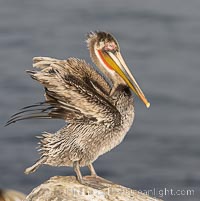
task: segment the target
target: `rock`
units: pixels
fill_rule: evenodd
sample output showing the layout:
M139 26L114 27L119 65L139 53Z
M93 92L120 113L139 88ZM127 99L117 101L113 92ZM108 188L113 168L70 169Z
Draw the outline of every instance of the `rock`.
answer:
M147 196L147 195L137 191L109 182L109 183L101 181L102 186L103 185L107 187L99 190L83 185L78 182L75 177L71 176L55 176L50 179L34 189L31 193L27 196L25 201L161 201L161 200Z
M24 196L26 195L22 193L14 190L2 189L0 189L0 201L20 201L24 200L26 196Z

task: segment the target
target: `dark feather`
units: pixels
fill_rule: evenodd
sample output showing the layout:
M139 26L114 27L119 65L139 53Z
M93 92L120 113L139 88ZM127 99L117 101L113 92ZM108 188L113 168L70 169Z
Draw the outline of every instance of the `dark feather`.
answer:
M46 101L31 105L23 108L17 113L11 116L11 118L6 125L14 123L18 121L33 118L52 118L63 119L69 123L80 122L101 122L112 121L113 119L120 118L120 114L113 104L109 100L109 94L110 88L108 83L89 65L85 63L85 61L72 58L67 60L59 60L43 57L34 58L34 67L38 67L41 71L27 71L28 74L34 79L43 85L45 89L45 95Z

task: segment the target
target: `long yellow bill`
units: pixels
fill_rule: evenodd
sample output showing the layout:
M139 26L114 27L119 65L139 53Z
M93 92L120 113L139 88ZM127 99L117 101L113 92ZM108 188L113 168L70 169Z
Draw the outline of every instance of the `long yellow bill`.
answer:
M150 106L150 103L146 98L144 94L137 83L135 79L131 73L129 69L125 63L120 53L121 52L105 52L101 51L99 53L106 64L109 68L115 70L123 79L127 84L138 96L143 101L147 108L151 107Z

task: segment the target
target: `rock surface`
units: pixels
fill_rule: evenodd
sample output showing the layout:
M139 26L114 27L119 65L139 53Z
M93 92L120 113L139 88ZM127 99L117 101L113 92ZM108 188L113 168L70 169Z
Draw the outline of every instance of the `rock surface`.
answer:
M0 201L21 201L25 199L26 195L18 191L7 189L0 189Z
M148 196L140 192L121 186L113 183L101 182L102 186L103 185L107 187L99 190L83 185L78 182L75 177L71 176L56 176L49 179L49 180L37 187L27 196L25 201L161 201L161 200L154 198Z

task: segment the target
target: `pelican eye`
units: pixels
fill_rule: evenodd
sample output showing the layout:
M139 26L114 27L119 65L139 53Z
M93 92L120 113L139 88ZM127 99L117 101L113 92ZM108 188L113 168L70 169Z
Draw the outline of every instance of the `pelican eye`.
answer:
M109 51L112 52L114 55L117 51L118 53L118 49L114 49Z
M102 47L103 51L108 52L117 53L115 52L119 49L118 48L115 42L113 41L108 41L110 42L106 42L103 48Z
M103 48L102 51L106 53L110 52L114 54L119 50L115 49L111 49L111 50Z

